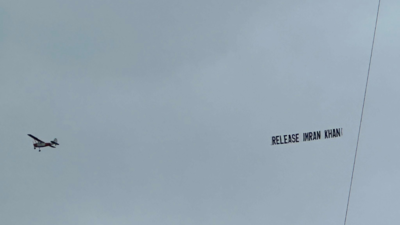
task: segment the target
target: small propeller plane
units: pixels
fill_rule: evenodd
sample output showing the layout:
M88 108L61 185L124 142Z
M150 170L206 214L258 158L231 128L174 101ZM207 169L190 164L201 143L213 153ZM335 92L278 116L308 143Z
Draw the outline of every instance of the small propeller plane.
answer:
M41 152L41 149L40 148L46 147L50 147L55 148L56 145L59 145L56 137L53 141L50 141L50 143L47 143L42 141L34 136L30 134L27 135L30 136L33 140L34 138L34 144L33 142L34 149L39 148L39 152Z

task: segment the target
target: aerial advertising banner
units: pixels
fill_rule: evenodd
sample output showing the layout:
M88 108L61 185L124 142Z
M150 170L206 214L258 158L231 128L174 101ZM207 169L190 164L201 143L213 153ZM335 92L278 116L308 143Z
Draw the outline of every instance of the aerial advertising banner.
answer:
M272 136L272 145L288 144L295 143L303 142L312 141L323 139L337 138L342 136L343 134L343 128L336 128L332 129L327 129L322 132L321 131L305 132L303 133L301 137L299 133L280 135Z

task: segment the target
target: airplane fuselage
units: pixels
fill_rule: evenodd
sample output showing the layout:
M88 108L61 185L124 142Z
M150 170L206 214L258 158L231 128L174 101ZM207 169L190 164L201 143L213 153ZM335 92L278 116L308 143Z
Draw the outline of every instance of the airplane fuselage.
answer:
M48 147L52 147L54 146L50 143L34 143L33 146L34 144L34 148L39 148Z

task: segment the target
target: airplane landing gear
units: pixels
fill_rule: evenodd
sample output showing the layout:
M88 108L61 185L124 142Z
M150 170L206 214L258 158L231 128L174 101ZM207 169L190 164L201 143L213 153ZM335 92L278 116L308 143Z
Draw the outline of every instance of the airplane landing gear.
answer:
M39 151L40 152L41 152L40 148Z

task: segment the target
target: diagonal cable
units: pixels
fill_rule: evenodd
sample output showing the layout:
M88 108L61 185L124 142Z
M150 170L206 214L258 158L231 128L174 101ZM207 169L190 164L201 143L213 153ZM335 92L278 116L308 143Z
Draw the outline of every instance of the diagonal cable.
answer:
M379 0L376 17L375 26L372 44L369 62L367 77L365 88L363 103L362 108L360 121L358 134L356 148L354 158L353 166L350 184L348 197L346 211L344 222L344 225L346 225L348 212L351 193L355 168L356 162L357 154L359 143L360 135L362 124L364 109L366 98L368 84L370 72L371 64L373 53L375 39L378 21L380 6L380 4L381 0Z

